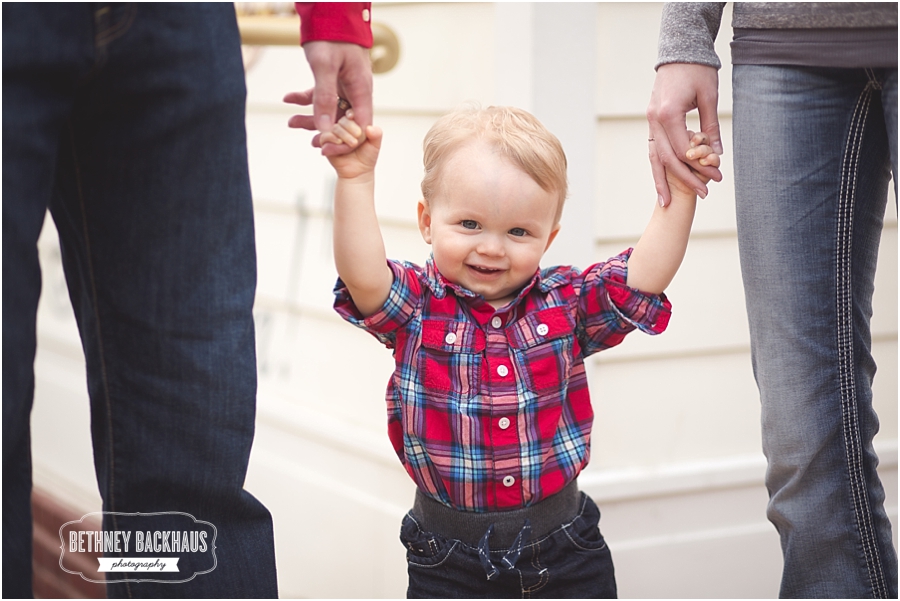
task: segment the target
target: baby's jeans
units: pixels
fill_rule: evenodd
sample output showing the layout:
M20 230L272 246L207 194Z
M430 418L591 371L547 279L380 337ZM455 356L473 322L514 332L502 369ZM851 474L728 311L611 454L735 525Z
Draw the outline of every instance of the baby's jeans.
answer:
M400 537L407 549L409 581L407 598L616 598L616 585L610 552L598 528L600 512L590 497L579 491L574 481L559 493L533 506L507 512L467 513L448 508L417 491L415 505L403 520Z

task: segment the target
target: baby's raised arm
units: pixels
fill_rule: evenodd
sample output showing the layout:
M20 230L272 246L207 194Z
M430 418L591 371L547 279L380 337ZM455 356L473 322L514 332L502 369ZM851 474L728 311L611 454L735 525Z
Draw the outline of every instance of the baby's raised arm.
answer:
M627 285L649 294L660 294L667 288L681 264L687 247L696 205L696 192L686 186L675 176L667 172L668 181L672 197L671 203L665 207L656 206L650 221L628 261ZM692 136L688 159L699 159L700 164L718 167L721 160L709 145L709 140L705 133L697 133ZM706 183L709 178L705 178L695 171L694 174Z
M374 171L382 138L382 130L373 126L367 127L363 139L363 131L352 119L351 111L337 123L333 131L323 135L323 142L343 143L358 147L351 153L327 157L339 176L335 185L333 243L335 264L340 277L347 287L357 308L363 316L369 316L379 310L387 299L393 280L393 275L387 264L383 241L374 207Z

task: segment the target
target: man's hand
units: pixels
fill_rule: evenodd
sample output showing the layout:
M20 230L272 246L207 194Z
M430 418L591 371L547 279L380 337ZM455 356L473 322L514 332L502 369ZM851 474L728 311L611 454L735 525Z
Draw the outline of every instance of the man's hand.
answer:
M346 99L353 108L356 122L364 129L372 123L372 72L368 49L351 43L320 41L306 42L303 47L315 79L315 89L289 93L284 98L285 102L304 106L313 105L313 115L294 115L288 122L289 127L316 130L320 133L313 138L313 147L322 147L322 154L328 156L353 151L347 145L335 144L323 140L321 134L332 130L336 122L346 111L338 109L338 97Z
M647 110L650 135L649 157L660 206L669 205L671 196L667 179L668 171L703 198L709 193L706 185L692 170L705 176L706 180L721 181L722 177L717 165L706 165L687 156L691 136L686 127L686 114L695 108L699 111L701 131L708 136L712 150L720 156L722 148L717 112L718 90L718 71L713 67L696 64L671 63L658 68L650 103Z

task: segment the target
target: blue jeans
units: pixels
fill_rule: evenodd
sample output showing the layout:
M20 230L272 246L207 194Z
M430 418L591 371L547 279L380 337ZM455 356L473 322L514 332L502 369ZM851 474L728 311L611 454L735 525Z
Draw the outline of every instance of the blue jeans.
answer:
M598 528L600 512L591 498L583 493L578 493L581 497L580 510L574 519L542 537L532 540L527 535L509 547L496 549L489 546L489 536L477 544L446 538L422 529L412 513L404 517L399 538L407 549L409 583L407 598L615 598L617 591L611 554Z
M740 256L750 327L753 369L761 395L763 448L768 460L769 517L780 534L784 558L781 597L897 598L897 558L891 542L891 526L883 508L884 492L876 471L878 459L871 444L879 426L873 407L871 386L876 367L871 354L870 323L876 261L891 172L897 174L897 70L831 69L736 65L733 72L736 201Z
M3 597L31 596L31 466L29 421L34 386L35 320L41 281L36 243L48 207L59 232L64 269L86 361L95 467L105 512L180 511L217 526L216 569L181 585L121 581L107 586L110 596L183 597L272 597L277 596L272 523L268 510L242 488L254 432L256 368L252 311L256 282L255 246L244 127L245 91L239 37L231 4L3 4ZM142 528L138 519L106 515L105 526L118 529ZM193 571L187 560L171 578L184 579Z

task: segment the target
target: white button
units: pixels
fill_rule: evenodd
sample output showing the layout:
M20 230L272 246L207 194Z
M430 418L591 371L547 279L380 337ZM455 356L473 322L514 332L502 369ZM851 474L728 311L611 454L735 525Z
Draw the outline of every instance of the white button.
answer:
M502 325L502 319L498 316L494 316L491 322L491 325L495 328L499 329Z
M537 326L537 333L542 336L546 336L549 331L549 327L545 324L542 323Z
M497 368L497 372L500 377L504 377L508 375L509 371L506 365L501 365Z
M445 340L446 344L453 344L457 340L457 336L455 333L451 332L446 335Z
M362 13L362 17L364 22L369 22L370 18L370 11L367 9L363 9Z
M504 430L508 428L510 424L510 420L506 417L502 417L499 421L498 424L500 428Z
M504 478L502 482L503 482L504 486L509 487L511 487L515 482L515 478L509 475L505 477Z

